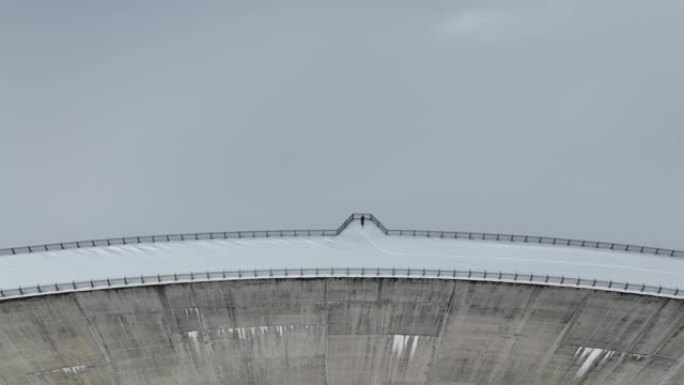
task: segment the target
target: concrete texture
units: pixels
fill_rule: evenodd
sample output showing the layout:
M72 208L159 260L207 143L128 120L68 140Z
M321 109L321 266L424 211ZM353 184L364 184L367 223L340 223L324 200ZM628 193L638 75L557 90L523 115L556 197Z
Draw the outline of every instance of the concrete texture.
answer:
M493 384L520 385L589 384L684 385L684 301L627 294L562 288L425 279L354 278L325 278L317 279L274 279L194 283L74 293L0 302L0 385L35 384L113 384L122 385L159 384L416 385L421 384L450 385Z

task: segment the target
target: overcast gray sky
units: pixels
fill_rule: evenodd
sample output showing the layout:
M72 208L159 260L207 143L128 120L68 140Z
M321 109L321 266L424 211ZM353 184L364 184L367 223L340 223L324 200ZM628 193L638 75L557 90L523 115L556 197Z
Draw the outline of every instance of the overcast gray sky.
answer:
M684 74L684 3L680 0L426 0L422 1L342 0L98 1L2 0L0 12L0 246L151 233L306 227L335 227L352 211L373 211L390 227L509 232L564 236L684 248Z

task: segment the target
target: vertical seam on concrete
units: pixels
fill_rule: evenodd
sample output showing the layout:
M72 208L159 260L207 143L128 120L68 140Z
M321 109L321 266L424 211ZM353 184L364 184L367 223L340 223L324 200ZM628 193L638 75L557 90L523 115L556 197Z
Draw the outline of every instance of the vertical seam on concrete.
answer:
M43 339L50 347L54 351L61 362L61 364L65 366L69 365L68 361L65 358L59 346L54 340L53 336L49 333L47 331L45 324L45 320L35 314L36 308L32 306L27 307L28 311L28 316L33 324L35 325ZM46 304L46 308L50 306L49 304ZM74 298L70 300L75 302Z
M648 352L639 353L634 351L635 346L644 340L644 332L652 330L652 326L656 323L656 320L660 315L664 309L669 303L669 301L664 301L655 312L650 315L649 321L642 326L639 331L638 334L630 344L624 348L624 352L631 354L643 354L648 357L649 363L651 363L656 354ZM638 370L634 375L632 381L628 381L631 385L637 379L637 375L643 372L648 366L648 364L638 369ZM615 368L606 376L606 380L612 380L617 374ZM658 348L662 348L661 344Z
M663 338L662 342L653 350L653 353L648 353L648 355L653 356L659 356L659 354L668 342L678 335L684 330L684 326L671 332L666 334L666 338ZM674 302L671 301L673 300L669 300L664 303L652 317L651 322L647 325L649 329L656 323L656 319L669 304ZM676 320L684 320L684 313L682 313L674 318ZM640 342L644 339L642 335L642 338L637 339L634 343L635 344Z
M457 281L452 280L450 281L445 281L452 283L452 288L450 296L445 311L445 315L443 316L441 325L437 334L435 343L433 344L433 348L428 363L428 370L426 374L427 383L431 383L431 374L435 357L440 344L442 340L444 331L448 323L452 307L453 299L455 295L455 291L457 283Z
M327 295L327 291L328 281L327 279L323 279L324 285L324 310L325 308L324 315L324 348L323 377L324 385L327 385L327 371L328 349L328 331L329 307Z
M387 311L390 315L388 321L386 329L382 330L378 330L381 326L380 324L376 325L376 330L367 336L372 343L372 350L373 352L371 357L370 370L368 376L368 384L374 384L376 373L376 358L378 358L378 341L388 339L391 325L391 315L393 308L390 300ZM382 296L383 286L386 281L382 278L378 280L377 287L377 293L375 301L378 308L378 316L383 313L382 308ZM388 371L388 381L391 381L390 373ZM378 323L380 323L382 319L378 318Z
M554 343L546 351L541 362L537 367L537 371L534 375L535 380L531 385L536 385L540 383L541 379L540 378L543 371L546 366L560 346L569 331L571 330L580 314L580 311L585 307L589 297L593 291L585 294L581 301L579 301L572 313L572 315L565 326L554 341Z
M672 378L684 365L684 355L683 355L677 360L677 364L672 367L665 375L662 380L657 384L660 385L664 385L672 379Z
M526 302L525 308L522 311L522 317L514 319L515 324L510 329L510 338L506 339L501 350L499 352L500 355L505 356L509 356L511 353L515 345L519 340L518 336L523 328L526 326L534 310L534 305L539 296L539 292L533 288ZM492 381L499 373L501 369L499 364L490 372L486 383L492 383ZM511 363L509 359L504 358L503 366L505 371L506 366L510 366Z
M74 302L78 310L87 323L89 332L94 339L96 344L98 348L104 356L106 365L112 373L112 382L115 384L120 384L118 377L117 370L114 370L111 364L111 359L108 347L101 335L93 325L92 321L87 314L80 304L78 296L74 296Z
M162 314L167 320L163 325L167 333L167 339L170 345L173 349L173 342L171 337L172 335L171 322L175 321L175 318L173 316L173 310L167 297L165 288L161 286L158 286L155 291L162 309ZM176 323L176 328L178 328Z

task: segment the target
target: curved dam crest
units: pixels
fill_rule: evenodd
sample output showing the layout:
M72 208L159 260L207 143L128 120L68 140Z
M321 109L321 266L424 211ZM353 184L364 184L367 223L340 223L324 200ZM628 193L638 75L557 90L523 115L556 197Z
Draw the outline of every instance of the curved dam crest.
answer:
M152 243L144 237L133 237L141 243L104 245L80 248L61 249L0 256L0 289L10 290L22 287L54 287L62 283L99 281L134 277L245 270L291 269L300 268L317 269L350 267L431 269L498 272L573 277L669 288L674 292L684 287L684 258L670 256L670 252L656 255L653 249L624 245L611 248L614 244L600 242L574 241L552 244L559 238L547 238L541 243L542 238L499 234L483 234L402 230L389 230L370 214L353 214L336 230L289 230L265 232L236 232L229 238L207 235L204 239L198 235L182 241L162 236L162 241ZM360 225L360 216L367 216L365 228Z

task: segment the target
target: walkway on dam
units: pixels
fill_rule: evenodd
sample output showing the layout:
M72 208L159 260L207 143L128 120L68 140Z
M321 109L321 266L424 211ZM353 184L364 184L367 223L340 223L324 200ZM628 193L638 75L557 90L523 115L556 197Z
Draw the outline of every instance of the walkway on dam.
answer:
M0 257L0 287L5 289L39 284L46 285L56 282L65 282L150 275L244 269L354 267L413 268L473 270L593 278L684 289L684 258L600 250L505 242L484 242L473 240L386 236L369 221L363 229L358 221L353 221L343 233L335 237L289 237L192 241L112 246L20 254Z

